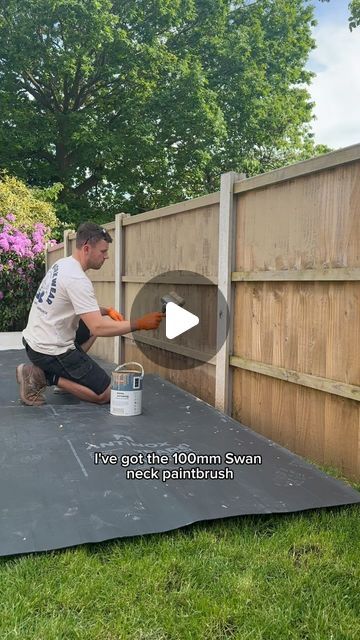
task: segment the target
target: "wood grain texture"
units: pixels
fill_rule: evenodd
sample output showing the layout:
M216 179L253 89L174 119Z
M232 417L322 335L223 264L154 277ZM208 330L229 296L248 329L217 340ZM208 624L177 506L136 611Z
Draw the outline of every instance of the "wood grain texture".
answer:
M62 242L60 245L56 245L56 247L53 247L48 250L47 255L47 265L49 269L58 260L64 257L64 246Z
M302 373L310 374L356 386L360 386L360 288L358 283L321 282L279 283L266 283L237 283L235 290L233 355L247 359L274 365Z
M125 226L125 277L144 276L148 279L165 272L177 270L185 270L195 272L206 277L217 277L218 257L218 212L219 206L215 204L207 207L151 220Z
M345 268L339 267L334 269L329 268L325 269L293 269L289 270L285 269L281 271L270 270L264 271L238 271L232 273L232 282L236 282L257 281L261 282L266 281L351 281L360 281L360 267L350 268Z
M256 431L304 457L320 464L330 465L339 469L349 478L356 480L360 478L360 429L360 403L274 379L252 372L236 369L233 373L233 417Z
M220 200L220 195L219 191L214 193L210 194L164 207L151 211L146 212L128 217L124 224L126 226L142 223L145 221L162 218L167 216L185 212L191 212L195 209L198 209L218 204Z
M294 175L282 183L264 185L263 178L253 181L253 190L238 189L236 254L235 263L234 343L233 354L247 361L255 361L269 365L293 372L291 379L303 383L296 384L273 378L259 372L234 370L233 399L234 415L265 435L296 452L319 462L336 466L353 478L360 478L360 448L359 401L333 394L337 389L353 397L351 387L358 390L360 383L360 289L359 284L360 246L360 164L359 159L331 168L325 164L308 175ZM320 378L313 383L322 383L325 392L303 386L315 376Z
M323 391L330 394L336 395L353 400L360 401L360 386L351 385L327 378L306 374L296 371L253 360L249 360L235 356L230 357L230 366L254 372L267 376L285 381L290 383Z
M264 188L239 194L237 198L237 231L235 271L296 270L360 266L360 161Z

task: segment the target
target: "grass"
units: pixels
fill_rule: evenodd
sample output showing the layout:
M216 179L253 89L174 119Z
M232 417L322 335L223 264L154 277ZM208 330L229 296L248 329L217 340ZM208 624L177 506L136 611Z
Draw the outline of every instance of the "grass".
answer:
M235 518L196 525L169 533L128 539L48 553L0 559L0 640L178 640L358 640L360 636L360 512L357 506L311 511L298 514Z

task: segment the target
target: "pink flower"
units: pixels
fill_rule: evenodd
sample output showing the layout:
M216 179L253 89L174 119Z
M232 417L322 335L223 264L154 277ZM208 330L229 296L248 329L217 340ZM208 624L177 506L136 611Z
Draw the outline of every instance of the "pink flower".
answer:
M0 233L0 249L4 249L2 250L7 251L9 250L9 242L7 236L2 233L1 235Z
M44 233L46 231L47 227L42 223L36 223L35 226L35 230Z
M16 216L10 213L9 214L8 213L6 217L10 222L14 222L16 218L14 217Z

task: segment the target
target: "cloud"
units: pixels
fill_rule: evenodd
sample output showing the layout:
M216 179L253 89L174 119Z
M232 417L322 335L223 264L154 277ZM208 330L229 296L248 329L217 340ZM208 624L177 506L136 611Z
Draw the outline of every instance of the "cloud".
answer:
M308 66L312 70L317 74L312 83L310 90L311 97L316 104L314 108L314 113L317 119L313 123L313 130L316 143L324 143L333 148L338 148L360 143L360 75L358 70L360 58L360 28L350 33L347 23L338 25L329 22L314 29L314 36L318 47L312 52Z

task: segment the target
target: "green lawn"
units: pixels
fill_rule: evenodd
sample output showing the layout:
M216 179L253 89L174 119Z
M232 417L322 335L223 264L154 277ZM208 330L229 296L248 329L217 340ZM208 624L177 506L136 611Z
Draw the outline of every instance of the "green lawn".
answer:
M235 638L243 640L360 640L360 508L356 506L282 516L243 517L201 524L173 532L118 541L37 555L0 559L0 640L44 640L181 640L194 639L215 640Z

